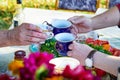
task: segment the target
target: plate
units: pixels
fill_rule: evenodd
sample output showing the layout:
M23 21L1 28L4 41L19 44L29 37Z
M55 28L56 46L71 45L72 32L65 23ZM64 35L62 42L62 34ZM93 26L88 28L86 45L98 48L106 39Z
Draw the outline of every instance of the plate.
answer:
M80 65L80 63L77 59L69 57L58 57L60 58L55 58L50 60L50 63L55 65L55 69L58 70L55 72L59 72L58 73L62 71L63 71L64 67L65 68L68 64L72 70L73 69L79 65Z

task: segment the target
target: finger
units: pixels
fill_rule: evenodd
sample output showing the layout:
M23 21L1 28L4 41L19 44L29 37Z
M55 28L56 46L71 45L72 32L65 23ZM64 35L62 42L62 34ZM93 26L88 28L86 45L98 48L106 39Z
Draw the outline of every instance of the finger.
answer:
M38 27L37 26L32 24L28 24L27 29L30 30L40 32L42 32L42 29Z
M71 21L80 16L74 16L72 17L71 17L67 20L70 21Z
M37 38L35 37L28 36L26 37L26 41L28 41L33 43L37 43L44 42L46 40L44 39Z
M27 31L28 33L27 34L28 36L32 36L37 38L46 39L47 37L47 35L46 34L34 31Z
M67 54L67 56L72 56L72 51L68 51Z
M72 44L71 45L70 43L69 48L71 51L74 47L74 45Z
M74 25L72 25L71 33L72 32L74 34L78 34L78 28Z

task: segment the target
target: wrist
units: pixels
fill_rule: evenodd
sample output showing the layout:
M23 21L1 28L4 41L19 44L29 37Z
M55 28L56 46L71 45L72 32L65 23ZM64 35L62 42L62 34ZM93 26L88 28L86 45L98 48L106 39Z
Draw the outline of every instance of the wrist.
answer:
M5 30L0 32L1 36L0 40L1 40L2 43L0 43L0 47L9 46L10 46L10 40L8 38L8 30Z
M88 68L92 68L94 64L94 58L93 60L94 54L95 54L97 50L93 50L91 51L90 51L85 60L85 66L90 67Z
M95 24L96 26L95 21L95 19L94 21L95 17L92 17L91 20L91 26L92 30L95 30L96 29Z
M12 30L8 30L7 32L7 36L8 44L9 46L14 45L14 40L13 42L14 38L12 34Z

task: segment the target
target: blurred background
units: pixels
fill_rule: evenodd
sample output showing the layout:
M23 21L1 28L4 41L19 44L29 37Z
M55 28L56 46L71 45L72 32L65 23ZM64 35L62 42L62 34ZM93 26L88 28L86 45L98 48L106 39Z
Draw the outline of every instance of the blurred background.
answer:
M16 10L17 4L16 5L16 0L0 0L0 30L8 29L10 26L12 22L12 20L14 16ZM22 3L23 8L27 7L32 8L38 8L43 9L56 10L56 0L23 0ZM108 6L105 6L108 4L108 0L98 0L99 2L99 7L102 8L108 8ZM86 12L86 14L89 14L89 12ZM83 12L85 11L81 11L79 12Z

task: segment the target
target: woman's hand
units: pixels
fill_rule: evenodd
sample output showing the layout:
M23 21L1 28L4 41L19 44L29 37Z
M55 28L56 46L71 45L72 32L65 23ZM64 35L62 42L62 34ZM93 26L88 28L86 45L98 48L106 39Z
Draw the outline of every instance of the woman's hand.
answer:
M91 50L94 50L92 48L84 44L76 43L78 42L72 42L74 43L69 46L70 51L68 51L67 55L77 59L80 61L80 64L84 65L84 62L87 56Z
M71 31L73 31L71 32L75 34L88 32L92 30L92 20L91 19L84 16L75 16L68 19L68 22L69 20L72 24L72 28L73 27Z
M13 29L8 31L8 38L10 41L11 45L28 45L32 43L37 43L45 41L45 40L47 37L42 31L41 29L32 24L24 23L19 26Z

